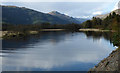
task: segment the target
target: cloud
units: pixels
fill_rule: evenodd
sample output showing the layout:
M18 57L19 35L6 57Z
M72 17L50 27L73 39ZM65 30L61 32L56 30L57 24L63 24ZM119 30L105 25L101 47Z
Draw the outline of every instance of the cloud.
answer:
M80 17L85 18L89 18L93 17L93 12L101 11L104 10L104 9L106 5L106 3L103 3L99 2L101 3L97 2L32 2L34 3L28 2L30 3L22 2L7 2L5 3L4 1L4 4L9 5L13 5L17 6L24 7L36 10L42 12L47 13L53 11L60 11L58 12L63 13L73 17L78 17L82 18Z
M1 0L1 2L111 2L116 1L118 0Z
M75 0L73 1L75 2L70 2L74 0L64 0L65 1L61 0L51 0L47 1L49 0L33 0L35 1L31 0L32 1L26 0L15 0L17 1L13 0L3 0L5 1L0 4L5 5L13 5L23 7L29 8L35 10L46 13L53 11L59 11L61 13L67 14L69 16L75 17L86 18L90 18L96 15L104 14L108 13L112 11L116 3L118 3L118 0L114 0L114 2L96 2L97 0ZM87 2L82 2L82 1L86 1ZM111 1L113 0L108 0ZM52 1L50 2L48 1ZM24 2L25 1L27 2ZM45 2L42 2L43 1ZM60 1L62 2L59 2ZM80 2L77 2L78 1Z
M94 12L91 14L96 15L101 15L102 13L102 11L96 11L98 12Z
M92 18L92 16L78 16L75 18Z

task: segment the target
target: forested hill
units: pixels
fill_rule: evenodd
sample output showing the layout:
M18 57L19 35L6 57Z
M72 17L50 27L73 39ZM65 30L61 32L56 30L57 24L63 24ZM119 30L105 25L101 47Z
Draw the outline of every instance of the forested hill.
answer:
M83 23L83 27L86 28L98 28L105 29L116 30L120 30L120 15L115 12L110 13L105 19L102 19L94 17L93 18L92 20L89 20Z
M69 24L75 22L77 22L77 20L75 21L71 21L64 19L61 18L50 14L40 12L30 9L23 7L9 6L2 6L2 21L3 23L14 24L40 24L44 23L57 24Z

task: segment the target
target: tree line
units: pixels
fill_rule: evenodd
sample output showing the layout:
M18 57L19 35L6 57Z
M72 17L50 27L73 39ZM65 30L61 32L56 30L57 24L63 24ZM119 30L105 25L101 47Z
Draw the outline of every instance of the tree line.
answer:
M93 20L89 20L83 23L82 24L83 28L97 28L101 29L99 28L103 29L116 30L118 30L120 27L120 15L119 15L114 12L113 13L109 13L111 14L104 19L102 19L94 17L91 19Z
M56 24L44 23L40 24L28 25L21 25L23 24L19 25L16 25L3 23L2 26L2 30L5 31L39 31L41 29L65 29L73 31L76 31L81 28L81 25L79 24L73 24L75 23L69 24L64 24L66 25L60 24Z

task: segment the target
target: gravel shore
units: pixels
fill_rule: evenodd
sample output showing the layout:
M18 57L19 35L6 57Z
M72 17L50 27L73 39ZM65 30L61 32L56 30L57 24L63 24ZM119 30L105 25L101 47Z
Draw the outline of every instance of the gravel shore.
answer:
M115 50L108 56L108 57L103 60L97 65L93 68L91 69L90 70L88 73L92 73L96 71L97 73L101 73L101 71L103 71L107 73L111 72L115 73L113 72L116 71L118 73L120 71L120 67L118 66L120 66L119 62L120 58L120 48L119 48ZM108 71L109 71L110 72L108 72Z

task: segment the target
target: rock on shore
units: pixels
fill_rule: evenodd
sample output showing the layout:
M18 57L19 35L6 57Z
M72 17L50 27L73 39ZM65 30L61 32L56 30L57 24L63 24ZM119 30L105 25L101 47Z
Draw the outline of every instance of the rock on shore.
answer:
M98 65L91 69L90 70L88 73L93 73L94 72L101 73L101 71L104 72L102 71L109 73L110 71L111 72L115 73L112 71L116 71L118 73L120 71L120 67L118 66L120 66L119 62L120 56L120 48L115 50L108 56L108 57L101 61ZM108 72L108 71L109 71L109 72Z

